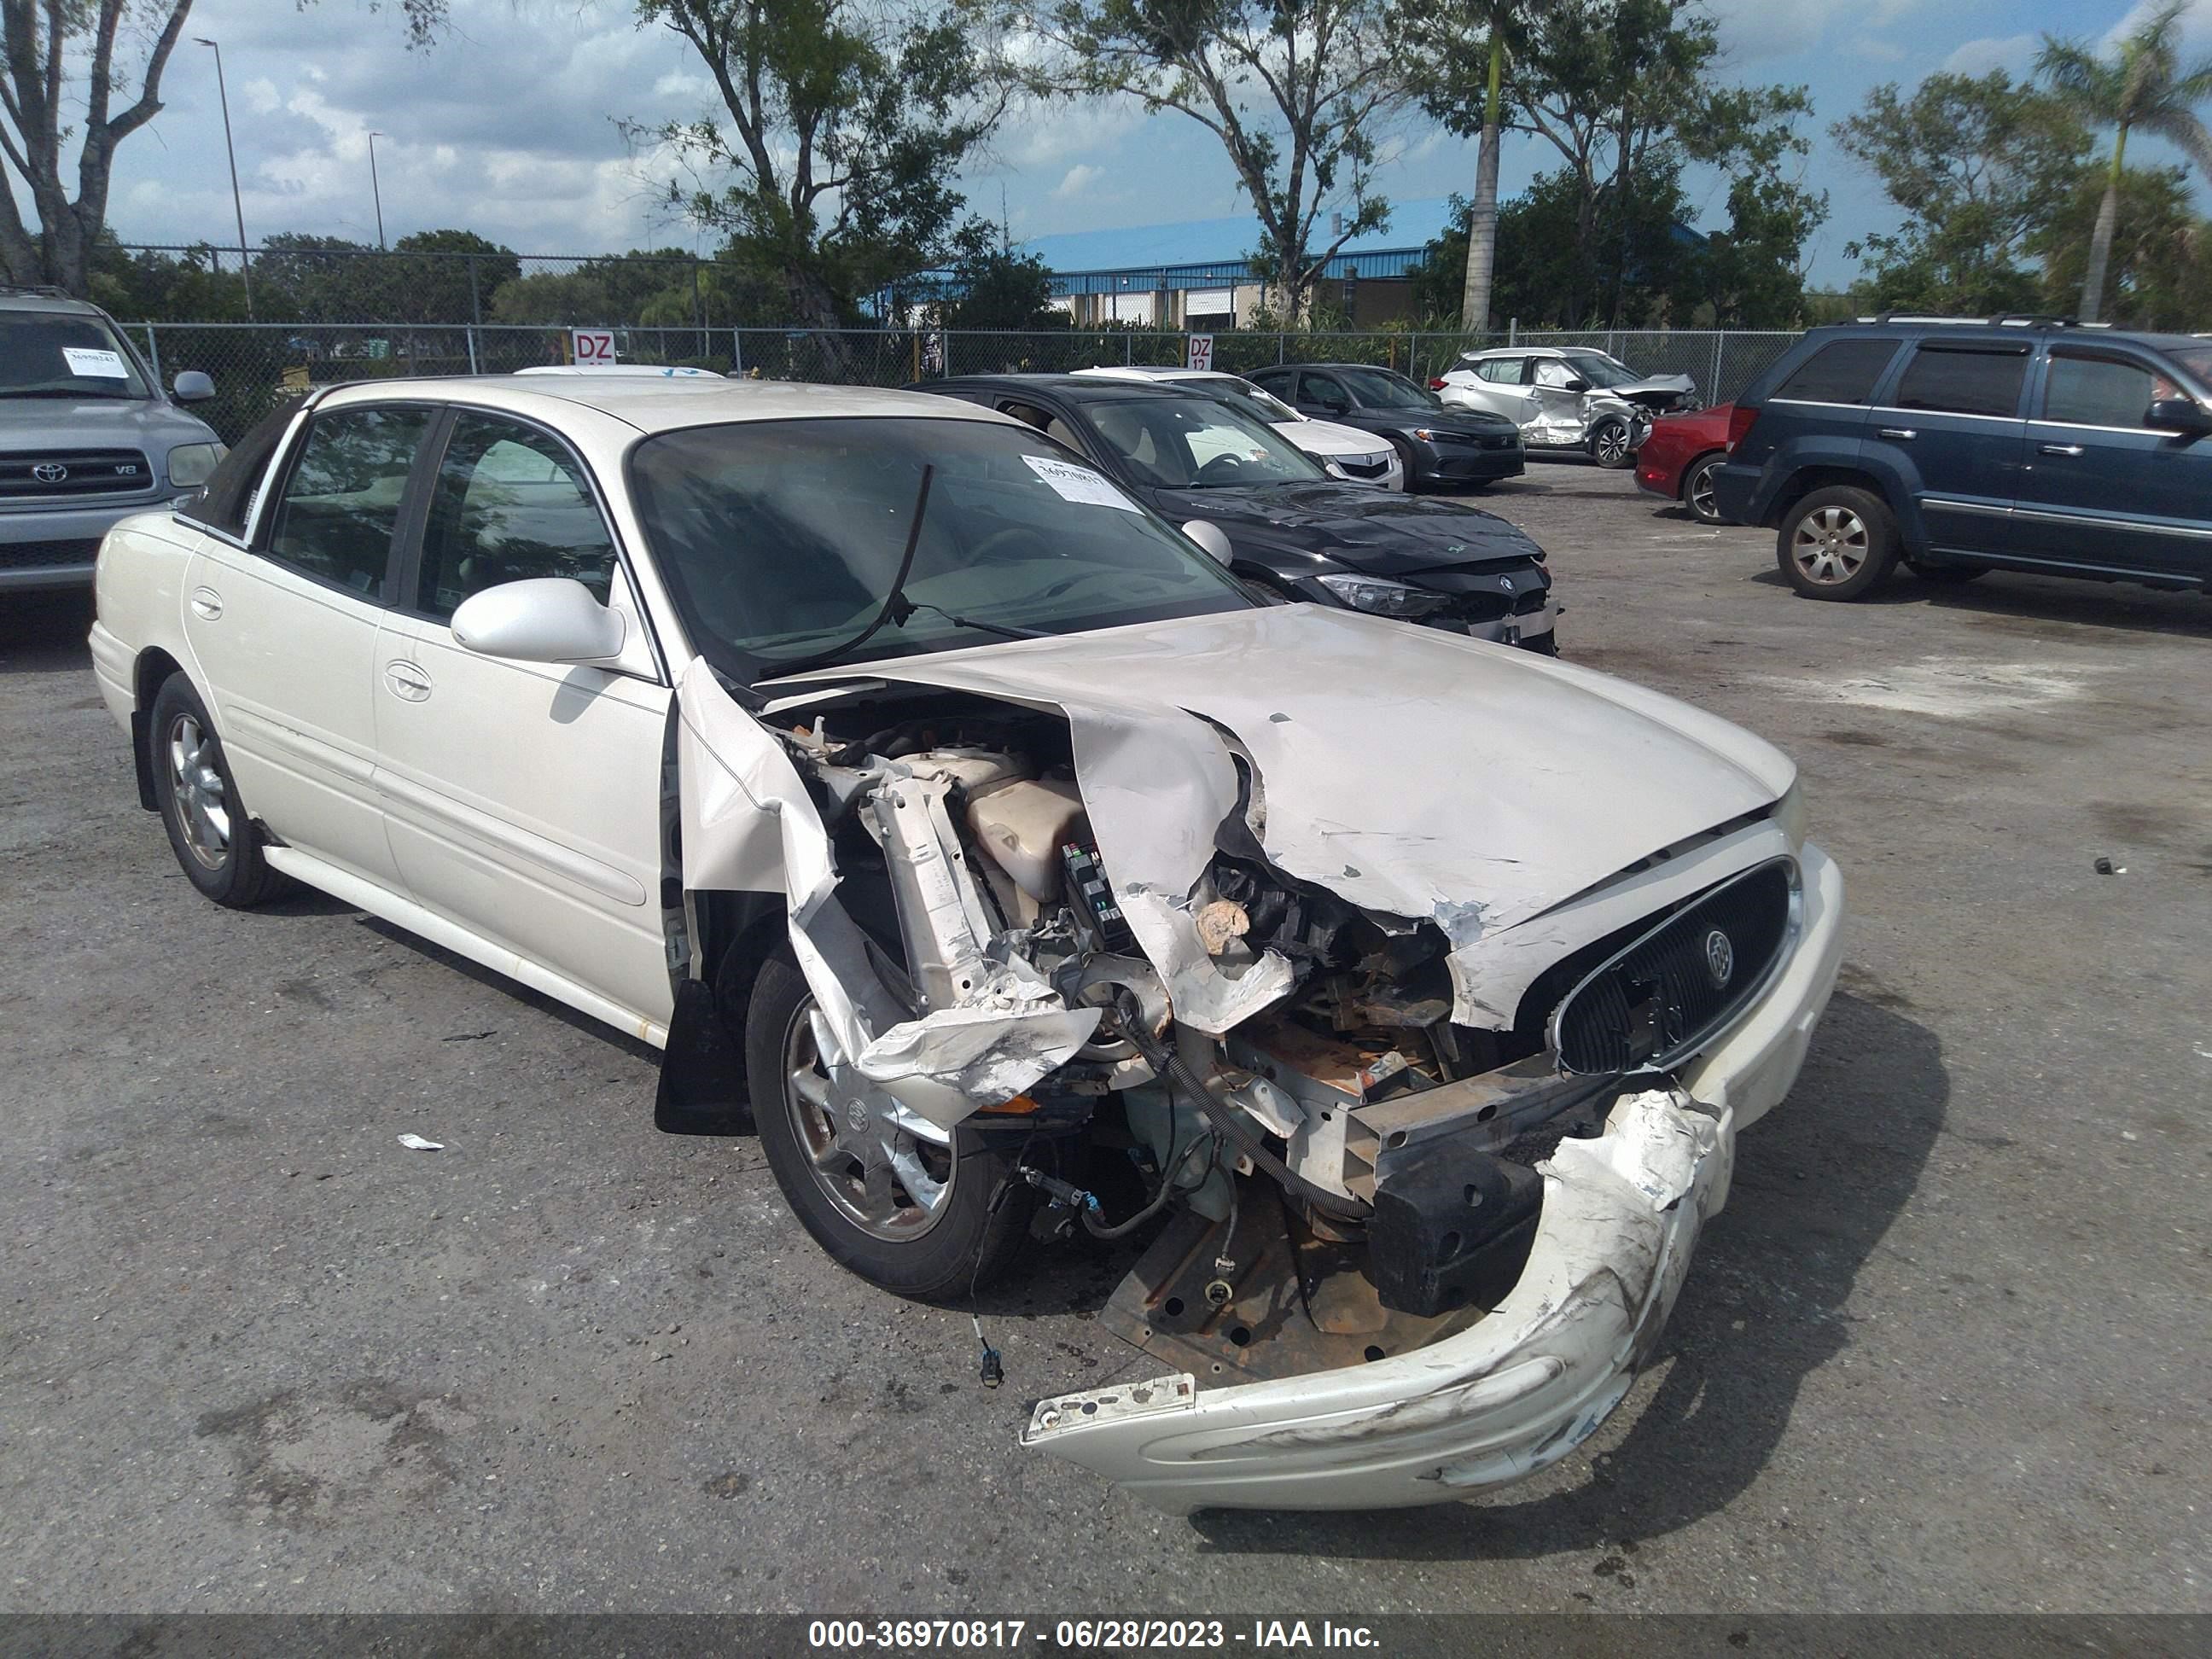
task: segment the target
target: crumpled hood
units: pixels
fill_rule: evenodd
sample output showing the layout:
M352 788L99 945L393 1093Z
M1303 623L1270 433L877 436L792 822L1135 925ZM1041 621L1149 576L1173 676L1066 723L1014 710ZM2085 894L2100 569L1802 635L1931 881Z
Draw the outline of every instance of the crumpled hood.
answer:
M1248 1015L1261 986L1195 981L1182 907L1215 850L1215 830L1238 805L1237 747L1257 771L1263 848L1275 866L1373 912L1437 922L1458 951L1545 912L1659 849L1771 804L1791 785L1795 765L1775 748L1722 720L1654 691L1517 650L1348 611L1303 605L1258 609L830 670L778 683L866 678L955 689L1063 711L1072 723L1077 772L1102 858L1141 944L1174 984L1179 1018L1218 1030Z
M1540 559L1540 549L1521 529L1495 514L1453 502L1333 482L1250 488L1160 492L1157 504L1172 521L1200 517L1218 524L1234 541L1241 533L1290 542L1300 551L1328 553L1366 573L1387 575L1455 566Z
M1604 389L1616 398L1651 407L1666 407L1695 395L1695 383L1692 377L1685 374L1650 375L1642 380Z

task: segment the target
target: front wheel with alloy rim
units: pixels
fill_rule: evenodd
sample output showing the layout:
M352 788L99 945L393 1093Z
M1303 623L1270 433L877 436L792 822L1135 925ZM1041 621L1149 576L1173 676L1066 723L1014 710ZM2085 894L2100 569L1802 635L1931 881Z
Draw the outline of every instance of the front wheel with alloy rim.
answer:
M1631 465L1635 456L1633 436L1626 422L1618 417L1608 417L1593 429L1589 441L1589 451L1597 465L1610 470L1620 470Z
M1717 526L1727 522L1717 506L1715 492L1715 474L1726 456L1717 452L1698 459L1686 473L1682 488L1682 501L1695 519L1705 524Z
M1795 504L1784 518L1778 532L1777 556L1779 570L1802 596L1822 599L1847 601L1863 597L1888 577L1899 557L1899 536L1893 514L1880 496L1858 487L1838 485L1814 489Z
M920 1300L939 1300L967 1293L1000 1276L1018 1255L1034 1207L1035 1190L1015 1176L1020 1140L1001 1141L963 1123L946 1134L908 1113L880 1091L833 1074L823 1060L829 1034L795 960L781 951L763 965L748 1002L745 1034L749 1092L763 1153L784 1196L807 1231L837 1262L884 1290Z
M179 865L200 894L230 908L248 908L258 904L279 887L283 879L264 860L257 831L244 809L210 718L189 682L180 672L166 679L155 695L146 726L156 802Z

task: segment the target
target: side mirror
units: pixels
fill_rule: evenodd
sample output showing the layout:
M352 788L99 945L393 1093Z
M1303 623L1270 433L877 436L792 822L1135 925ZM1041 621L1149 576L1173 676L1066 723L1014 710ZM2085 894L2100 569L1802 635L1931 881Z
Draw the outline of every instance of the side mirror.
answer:
M2187 398L2159 398L2149 405L2143 417L2144 425L2151 428L2195 436L2212 434L2212 416L2193 399Z
M1590 390L1591 383L1585 378L1577 376L1570 378L1564 382L1564 388L1572 392L1578 393L1585 392Z
M623 617L603 605L580 583L570 578L539 578L512 581L483 590L465 600L452 617L451 629L456 641L467 650L486 656L550 664L603 662L618 656L623 647L625 630Z
M1231 564L1233 556L1231 546L1224 532L1216 525L1202 520L1192 520L1180 526L1185 535L1225 568Z
M173 386L173 395L179 403L192 403L210 400L216 395L216 389L210 377L204 372L197 370L185 370L176 375Z

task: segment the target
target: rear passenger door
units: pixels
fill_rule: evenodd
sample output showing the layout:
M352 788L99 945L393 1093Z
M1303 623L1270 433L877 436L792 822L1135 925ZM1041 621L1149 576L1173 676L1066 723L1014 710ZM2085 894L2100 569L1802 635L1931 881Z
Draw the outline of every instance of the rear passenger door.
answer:
M281 474L274 501L261 505L251 546L212 530L202 534L187 572L183 627L243 800L286 844L385 887L394 886L396 873L373 780L376 747L376 637L388 595L394 546L418 454L434 422L428 406L351 405L314 414Z
M406 890L422 906L591 994L600 1018L645 1036L640 1020L664 1025L672 1003L660 890L663 866L662 771L672 695L588 471L565 441L547 430L501 413L457 410L428 477L418 552L404 562L397 604L386 619L376 656L380 771L392 852ZM538 577L570 577L624 617L624 654L609 666L526 662L477 654L454 640L449 620L465 599L504 582Z
M2017 551L2024 557L2100 569L2176 574L2202 579L2212 574L2212 444L2202 438L2148 428L2142 419L2154 399L2181 395L2177 381L2145 355L2114 344L2053 345L2045 367L2028 437L2015 515Z
M1951 341L1923 337L1916 346L1885 406L1875 409L1866 429L1867 455L1876 459L1886 447L1911 489L1929 547L1944 551L2003 553L2012 546L2012 508L2019 489L2026 430L2023 405L2032 353L2029 340Z

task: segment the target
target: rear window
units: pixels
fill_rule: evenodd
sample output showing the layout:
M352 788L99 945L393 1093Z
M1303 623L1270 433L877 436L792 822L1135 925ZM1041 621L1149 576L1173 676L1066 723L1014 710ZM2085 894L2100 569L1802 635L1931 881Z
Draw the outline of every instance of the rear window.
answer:
M189 504L177 510L179 516L242 541L258 489L271 458L298 407L298 398L287 401L257 424L224 457L207 483Z
M1875 340L1836 341L1820 349L1786 379L1771 396L1783 399L1861 405L1869 402L1874 387L1896 352L1895 342Z
M1899 408L1996 416L2015 416L2028 362L2026 350L1977 350L1923 345L1916 353L1901 381L1895 402Z

